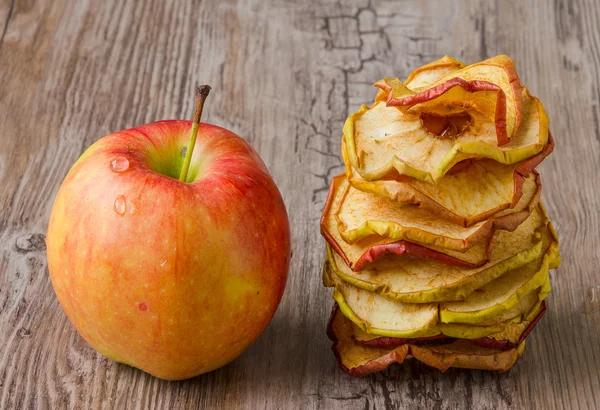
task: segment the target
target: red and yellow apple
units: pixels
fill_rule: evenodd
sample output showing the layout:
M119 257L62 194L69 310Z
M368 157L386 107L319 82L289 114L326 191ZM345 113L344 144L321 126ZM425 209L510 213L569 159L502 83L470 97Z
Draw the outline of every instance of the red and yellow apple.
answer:
M59 190L52 210L47 237L47 255L51 280L62 307L82 337L99 352L109 358L141 369L160 378L173 380L189 378L223 366L237 357L262 333L274 314L284 291L290 258L290 234L286 210L279 192L260 157L247 142L228 130L201 123L186 180L178 181L192 124L188 121L161 121L108 135L95 143L74 164Z

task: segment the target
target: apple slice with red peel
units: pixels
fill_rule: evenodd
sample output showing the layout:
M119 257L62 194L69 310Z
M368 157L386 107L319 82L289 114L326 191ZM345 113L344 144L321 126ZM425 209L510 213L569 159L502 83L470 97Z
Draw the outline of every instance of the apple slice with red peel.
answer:
M525 340L542 318L546 310L546 304L544 300L540 306L536 315L532 320L525 320L521 323L512 325L506 328L506 330L498 334L488 336L483 338L479 338L470 340L471 343L478 345L482 347L503 350L513 348L517 346Z
M501 333L496 334L474 339L467 339L470 343L487 348L501 350L505 350L517 347L532 331L541 319L546 311L546 304L544 300L535 313L535 318L524 320L520 323L516 323L509 326ZM366 333L353 324L351 326L352 338L357 344L370 347L379 348L394 348L408 343L418 345L433 341L439 341L445 339L453 341L457 339L443 335L439 335L427 338L397 338L374 335Z
M336 179L340 180L343 176L337 176L332 182L327 201L323 211L320 223L321 233L330 245L344 260L347 265L355 270L359 270L382 255L392 253L397 255L408 254L439 261L449 265L463 267L473 267L485 263L486 256L486 250L484 246L477 246L472 249L473 256L469 259L465 260L468 255L458 252L453 255L448 251L444 252L418 244L402 240L398 241L385 238L368 238L352 245L345 242L339 234L335 211L339 206L341 198L336 195L337 191L333 189Z
M376 235L394 240L403 240L455 251L463 252L478 243L488 244L495 230L505 230L512 231L524 221L537 206L541 192L541 181L531 185L514 208L497 214L491 218L466 227L454 224L424 209L412 205L404 206L396 201L354 189L348 182L344 174L333 178L332 188L338 207L334 211L334 216L337 221L338 231L345 242L352 244L372 235Z
M403 84L415 93L428 88L435 82L456 72L466 67L466 64L451 57L446 55L440 59L434 61L417 68L411 72L406 80ZM387 93L383 90L379 89L376 100L385 100Z
M407 255L419 257L415 259L410 259L409 263L402 266L410 270L413 264L426 266L417 268L429 271L448 269L452 274L447 277L458 282L457 275L467 278L525 251L528 255L518 263L528 263L541 253L541 245L534 250L533 248L540 243L538 230L544 229L547 222L547 217L542 208L537 209L514 231L497 231L489 242L489 246L484 243L475 246L466 252L450 251L404 241L396 241L375 236L370 237L350 245L342 239L337 228L337 222L331 209L337 204L331 194L321 221L321 231L331 248L338 255L334 260L337 273L344 277L353 277L359 280L374 281L372 285L366 284L367 289L379 288L389 281L385 279L390 275L396 275L391 271L398 266L397 258ZM381 259L387 260L379 269L375 264ZM439 266L432 262L438 262L448 266ZM520 266L511 263L510 269ZM376 273L370 269L373 264ZM455 268L469 268L464 270ZM350 268L355 273L349 272ZM342 264L337 257L341 258Z
M349 268L342 257L330 246L327 247L327 269L331 269L338 277L354 286L373 292L379 293L390 299L408 303L439 302L458 300L463 299L473 292L507 272L525 265L542 257L542 238L550 235L546 217L540 211L532 214L530 218L513 232L501 231L492 241L490 260L486 265L470 269L446 265L430 259L387 254L357 272Z
M323 274L323 279L325 287L334 287L333 298L338 304L344 315L362 330L370 334L400 338L427 338L441 334L457 338L473 339L502 332L509 326L515 323L519 323L528 318L528 314L539 306L541 300L547 295L546 288L542 287L533 291L521 299L518 304L507 310L498 310L498 316L483 322L475 324L467 323L443 323L439 321L438 314L439 306L435 303L406 303L389 300L378 294L360 289L346 283L329 270L326 263Z
M493 318L497 319L501 312L509 312L513 307L517 307L528 294L535 293L533 297L536 302L538 296L535 290L541 288L545 290L544 286L549 279L549 271L554 265L559 255L557 238L552 235L552 230L548 229L542 239L543 256L525 265L507 272L488 284L479 288L462 300L445 302L440 307L440 320L444 323L470 323L474 324L483 323ZM548 292L539 293L539 300L543 300Z
M324 265L323 280L325 286L334 288L333 298L339 305L344 315L365 332L376 335L403 338L427 338L441 334L453 337L472 339L501 332L509 326L529 319L549 293L548 270L556 266L558 257L558 245L551 229L547 229L542 240L544 252L539 258L521 267L508 272L469 295L463 300L439 304L432 302L427 302L427 298L415 299L414 303L400 302L385 295L359 288L346 282L332 270L329 258ZM434 290L440 293L445 289L426 288L430 293Z
M455 73L467 65L446 55L440 59L424 65L412 71L404 83L404 85L414 92L417 92L422 89L430 87L431 84L443 78Z
M404 344L391 349L367 346L357 343L352 337L352 324L339 310L334 307L327 331L328 336L333 343L332 349L341 368L347 373L353 376L360 376L384 370L392 364L397 363L401 364L408 358L412 357L428 365L444 371L451 367L455 367L488 370L505 371L511 368L522 353L524 348L524 341L516 348L503 351L481 347L462 340L436 346L421 346L410 344Z
M432 337L414 338L398 338L381 336L369 335L353 325L353 330L357 330L368 337L362 338L355 333L353 333L353 339L357 344L370 347L381 348L394 348L406 344L413 344L418 345L430 343L434 341L438 341L441 343L448 340L456 340L455 338L451 338L445 335L440 334Z
M421 112L446 115L456 112L449 106L455 106L461 112L468 112L472 118L475 111L482 121L492 121L495 126L495 132L498 146L504 145L509 142L518 129L522 119L522 88L514 66L514 62L508 56L498 56L481 62L467 66L423 87L421 92L414 92L408 88L406 84L399 83L392 79L384 79L375 85L388 93L386 101L389 106L398 106L406 110L411 109ZM472 127L481 130L487 129L474 123Z
M388 179L372 181L363 180L346 159L346 176L353 188L366 192L389 198L401 204L414 204L437 215L446 220L466 227L493 217L504 210L513 209L518 203L524 191L530 191L536 183L537 175L534 170L553 150L554 142L550 134L548 143L542 151L528 160L513 164L505 165L489 159L473 160L464 161L456 165L435 185L410 177L400 176L396 179ZM348 158L344 142L342 142L342 156Z
M385 349L362 346L356 343L351 339L350 332L350 327L351 323L345 319L339 311L334 310L328 326L327 333L329 339L333 342L332 349L340 367L343 371L352 376L361 376L381 371L394 363L402 364L407 357L409 352L409 345L402 345L393 349Z
M495 218L467 228L453 224L415 206L402 206L395 201L359 191L349 186L344 176L342 175L333 178L328 199L321 218L321 232L333 248L353 270L359 270L387 253L400 255L407 253L417 256L436 260L449 265L470 268L481 266L489 261L491 240L499 230L512 231L525 221L535 208L539 199L541 184L537 178L535 188L524 193L519 204L509 212L499 214Z
M370 108L364 105L347 119L343 131L346 147L348 164L365 180L397 179L400 174L431 183L438 183L455 164L470 158L489 158L504 164L511 164L523 161L541 152L548 142L548 119L540 101L523 88L522 95L522 120L509 141L498 137L496 127L501 123L492 121L475 108L484 107L491 112L489 100L484 99L477 104L472 100L466 112L464 97L450 92L446 96L457 98L455 102L438 100L441 105L435 107L430 104L421 111L416 108L422 104L406 109L388 106L386 101L377 100ZM464 128L445 134L438 135L430 131L422 115L436 115L442 119L457 115L468 115L470 119ZM386 80L377 84L389 88L389 99L395 101L413 93L399 81ZM489 91L483 94L497 94Z

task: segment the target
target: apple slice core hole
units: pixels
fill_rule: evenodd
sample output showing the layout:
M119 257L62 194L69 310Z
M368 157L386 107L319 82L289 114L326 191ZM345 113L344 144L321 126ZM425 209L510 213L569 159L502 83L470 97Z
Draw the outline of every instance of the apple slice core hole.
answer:
M471 123L471 116L467 113L462 113L445 116L431 113L422 113L420 119L423 126L428 132L442 139L447 139L454 138L462 134L468 127Z

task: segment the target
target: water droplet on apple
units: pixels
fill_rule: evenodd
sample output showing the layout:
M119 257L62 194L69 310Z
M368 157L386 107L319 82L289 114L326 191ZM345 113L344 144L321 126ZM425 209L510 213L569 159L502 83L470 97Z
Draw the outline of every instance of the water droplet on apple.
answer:
M114 203L114 209L117 214L121 215L121 216L125 214L127 206L126 203L126 199L123 195L119 195L116 199Z
M120 173L125 172L129 167L129 163L128 159L123 156L117 156L111 161L110 166L110 167L113 172Z

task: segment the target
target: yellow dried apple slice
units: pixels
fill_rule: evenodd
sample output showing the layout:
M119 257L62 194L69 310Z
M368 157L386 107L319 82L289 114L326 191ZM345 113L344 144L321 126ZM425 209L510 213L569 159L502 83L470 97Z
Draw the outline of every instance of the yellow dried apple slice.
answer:
M360 177L350 165L346 167L346 176L352 186L356 189L386 197L403 204L415 204L451 222L465 226L469 226L489 218L502 211L514 208L521 198L523 191L531 191L537 182L538 174L533 171L554 148L554 143L551 134L547 145L541 152L529 159L518 163L505 165L489 159L468 160L458 164L435 185L402 175L396 179L368 181ZM345 142L342 142L342 156L346 158ZM344 161L349 165L349 161Z
M500 255L513 255L531 247L538 241L532 242L532 236L537 228L544 224L547 218L543 210L534 212L517 229L514 235L506 231L497 231L489 242L481 242L465 252L453 251L429 245L426 246L411 242L380 237L374 235L361 240L353 244L349 244L342 239L338 230L338 222L335 217L335 210L339 208L343 197L343 191L339 187L344 178L340 176L333 179L328 200L321 219L321 232L329 244L344 261L346 265L355 271L364 270L373 262L389 254L400 255L407 254L440 262L452 266L468 268L475 268L483 265L490 261L500 261ZM502 245L509 239L515 248L508 248ZM500 246L501 252L494 251L495 246ZM493 257L492 252L496 252L497 257Z
M324 277L324 281L330 280L335 288L333 296L345 316L365 331L386 336L401 337L422 337L433 336L442 332L435 326L438 321L438 305L432 303L428 304L404 303L392 302L375 293L365 291L345 283L331 274L328 278Z
M534 318L539 311L549 291L549 280L541 287L531 292L520 300L518 304L507 310L502 312L498 316L476 324L470 323L446 323L438 322L437 326L444 335L456 338L473 340L479 339L504 332L512 326Z
M394 240L405 240L448 250L465 251L477 243L488 243L495 230L513 230L526 219L537 205L541 190L541 185L536 185L522 195L521 199L515 208L497 214L494 218L466 227L449 222L418 206L403 206L395 201L354 189L343 175L333 178L334 202L340 204L335 212L339 233L346 243L352 244L369 236L376 235Z
M338 304L342 313L357 326L368 333L384 336L403 338L422 338L443 334L451 337L472 339L482 337L501 332L508 326L515 323L519 323L534 309L539 298L537 294L529 295L517 306L486 322L475 325L467 323L442 323L438 321L439 313L439 306L435 303L406 303L391 301L376 293L366 291L348 284L343 281L330 270L324 269L323 276L324 286L334 287L333 298ZM538 288L537 293L543 292Z
M468 341L474 344L484 347L504 350L506 349L515 347L526 339L526 338L540 321L546 310L545 302L542 302L539 307L534 310L529 316L532 317L527 318L520 323L509 326L502 332L488 336L484 338L473 339Z
M440 322L449 323L457 322L477 324L499 316L503 312L509 311L514 307L518 305L520 301L535 290L541 288L548 279L548 273L558 256L558 243L555 238L545 235L543 241L544 253L542 257L516 269L511 270L484 286L473 292L463 300L443 303L440 307ZM540 293L539 297L543 299L548 294ZM537 298L539 292L535 292Z
M517 348L505 350L490 349L477 346L465 341L458 341L438 346L420 346L405 344L391 349L363 346L352 339L352 324L338 309L334 309L328 325L327 333L333 344L332 349L341 368L347 373L353 376L360 376L383 370L393 363L401 363L411 356L424 363L444 371L451 367L459 367L488 370L505 371L512 367L517 359L523 352L525 341L521 342Z
M387 101L388 106L398 106L405 110L411 108L415 111L441 114L446 115L456 112L463 112L466 108L472 117L475 112L494 125L495 137L499 146L506 144L516 132L522 120L522 89L513 61L508 56L502 55L484 61L467 66L414 91L395 79L384 79L376 86L388 92ZM478 130L485 130L487 124L480 124L474 119L472 126L474 133Z
M433 83L460 70L466 66L465 64L448 56L445 56L439 59L424 65L412 71L404 83L405 86L415 92L429 87Z
M438 302L460 300L468 296L476 289L480 288L506 272L520 267L538 259L542 254L542 237L550 235L547 226L547 220L542 208L539 208L522 224L513 232L499 231L491 243L490 261L483 266L472 268L465 268L442 264L426 258L399 257L389 253L358 271L354 271L347 266L342 257L328 245L328 268L345 281L357 287L373 292L379 293L389 299L409 303Z
M364 105L347 119L343 130L348 162L364 180L396 179L398 175L406 175L426 182L437 183L455 164L470 158L489 158L507 165L522 161L531 157L542 151L548 140L548 119L540 101L523 88L522 97L523 104L521 121L512 138L503 145L499 144L496 132L496 123L490 121L483 113L476 110L474 104L466 111L462 101L452 104L446 101L438 101L441 105L436 107L426 106L427 111L420 111L414 108L403 110L390 106L384 101L377 100L370 108ZM433 114L445 117L467 112L471 123L452 137L437 135L428 131L423 121L422 115ZM412 93L398 81L384 83L393 88L389 93L390 98L394 101L396 94Z
M473 344L483 347L504 350L515 347L524 340L531 332L540 320L546 311L545 301L541 305L533 309L527 316L531 316L518 323L512 324L506 327L502 332L479 338L473 339L463 339ZM436 336L425 338L395 338L370 334L366 333L355 325L351 324L352 339L358 344L366 346L382 348L393 348L407 343L421 345L419 344L429 343L435 340L444 339L451 341L455 339L441 334ZM336 304L333 309L339 309Z
M464 324L488 327L493 326L501 325L510 321L512 323L520 323L527 318L529 312L533 311L538 308L547 295L547 292L544 291L549 281L545 281L542 285L523 296L507 309L500 308L495 311L496 315L488 317L483 320L479 319L477 315L476 307L472 307L473 316L469 316L467 312L463 313L464 322L451 322L451 324Z
M498 321L498 323L484 324L477 324L477 325L461 323L438 323L437 328L439 328L441 333L442 334L450 337L462 339L475 339L484 337L504 331L505 329L514 324L521 323L525 317L521 311L520 314L516 314L511 318L506 315L502 316L506 321Z

